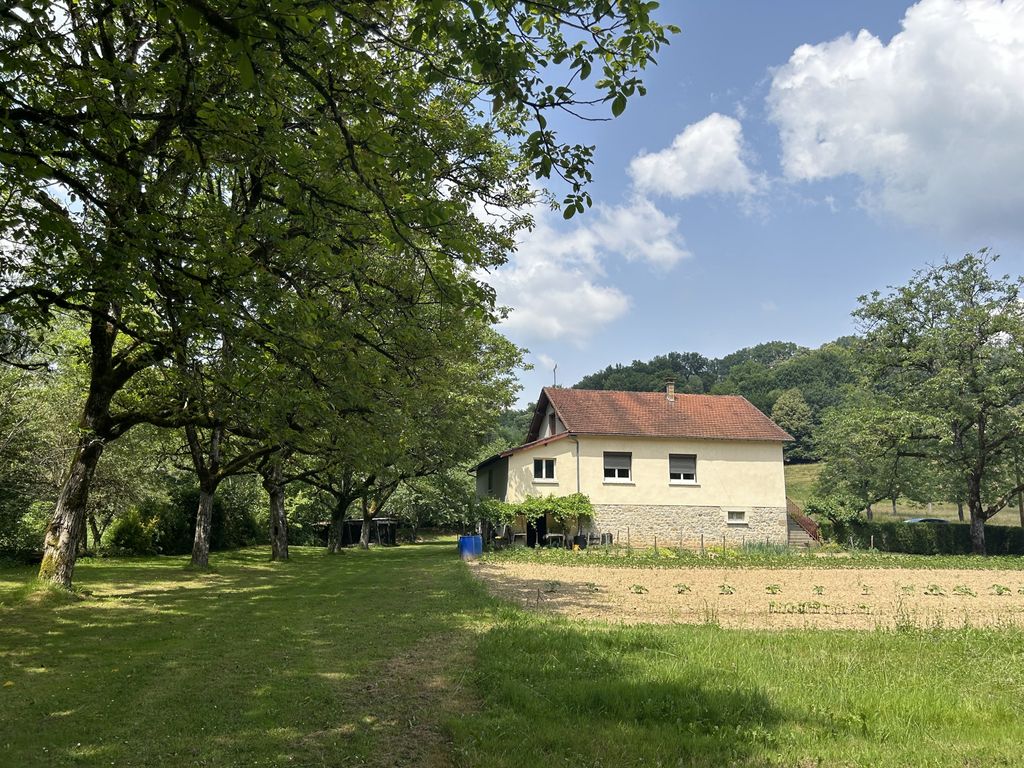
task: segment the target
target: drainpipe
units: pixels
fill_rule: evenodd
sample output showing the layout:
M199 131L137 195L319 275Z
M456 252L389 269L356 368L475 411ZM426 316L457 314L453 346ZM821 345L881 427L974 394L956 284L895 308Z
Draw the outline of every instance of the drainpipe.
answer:
M571 438L576 446L575 458L576 460L576 482L577 488L576 492L580 494L580 446L578 438L574 435L570 435Z
M574 435L570 435L571 438L576 446L575 456L576 460L576 477L577 493L580 493L580 446L578 438ZM576 534L581 535L581 528L579 519L577 516L576 525Z

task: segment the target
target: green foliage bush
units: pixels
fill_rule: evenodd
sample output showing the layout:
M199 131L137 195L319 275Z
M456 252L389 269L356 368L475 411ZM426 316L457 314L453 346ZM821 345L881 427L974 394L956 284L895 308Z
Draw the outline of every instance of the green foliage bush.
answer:
M908 524L900 522L836 521L829 520L820 522L820 530L825 539L856 548L869 548L873 538L874 548L881 551L914 554L949 554L953 555L970 554L972 550L969 523L935 524ZM986 551L992 555L1024 555L1024 528L1007 526L985 525Z
M22 509L15 509L11 506L9 516L0 518L3 529L0 533L0 554L13 562L34 562L42 548L43 537L53 511L53 505L45 500L26 504Z
M116 521L107 536L104 546L104 554L120 556L149 555L156 553L155 532L155 521L144 521L138 510L129 510Z
M835 492L824 495L814 495L807 499L804 506L804 512L810 515L814 515L819 520L823 518L835 523L845 524L856 522L861 519L858 502L847 495L839 492Z
M564 496L546 496L528 497L519 503L502 502L495 499L487 499L481 502L483 516L493 522L502 523L512 523L520 514L530 521L549 513L554 522L566 529L569 525L593 518L593 508L589 497L581 493L575 493Z
M186 554L191 552L194 538L196 514L199 502L199 489L191 486L181 485L173 489L168 502L151 502L141 508L142 518L152 525L155 551L161 554ZM211 550L216 551L254 545L263 541L263 533L244 494L232 493L218 493L214 498L211 527Z

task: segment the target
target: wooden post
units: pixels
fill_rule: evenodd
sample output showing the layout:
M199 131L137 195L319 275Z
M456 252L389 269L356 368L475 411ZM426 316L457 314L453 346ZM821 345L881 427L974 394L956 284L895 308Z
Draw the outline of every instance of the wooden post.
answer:
M627 526L627 549L631 549L630 528L631 527Z
M657 538L655 534L653 541L654 545L654 551L656 555L658 550L657 542Z
M700 552L702 556L705 554L704 539L704 535L705 534L701 533L700 538Z
M871 550L875 550L874 543L874 534L870 534L870 544L869 546Z
M726 546L726 536L724 532L722 535L722 550L723 554L724 554Z

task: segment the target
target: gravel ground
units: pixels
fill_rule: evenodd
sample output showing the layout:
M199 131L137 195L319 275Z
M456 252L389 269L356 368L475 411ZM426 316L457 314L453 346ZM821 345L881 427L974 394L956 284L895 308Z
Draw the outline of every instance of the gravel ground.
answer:
M638 569L558 566L514 563L501 564L475 562L470 567L494 595L534 609L576 618L628 623L655 623L716 624L727 627L766 629L808 628L845 629L1024 626L1024 571L893 569Z

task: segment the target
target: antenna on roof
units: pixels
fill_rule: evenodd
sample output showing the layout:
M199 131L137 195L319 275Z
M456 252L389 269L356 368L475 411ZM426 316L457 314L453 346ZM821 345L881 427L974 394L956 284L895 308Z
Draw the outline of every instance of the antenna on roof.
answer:
M557 388L557 363L555 363L553 369L553 386Z

